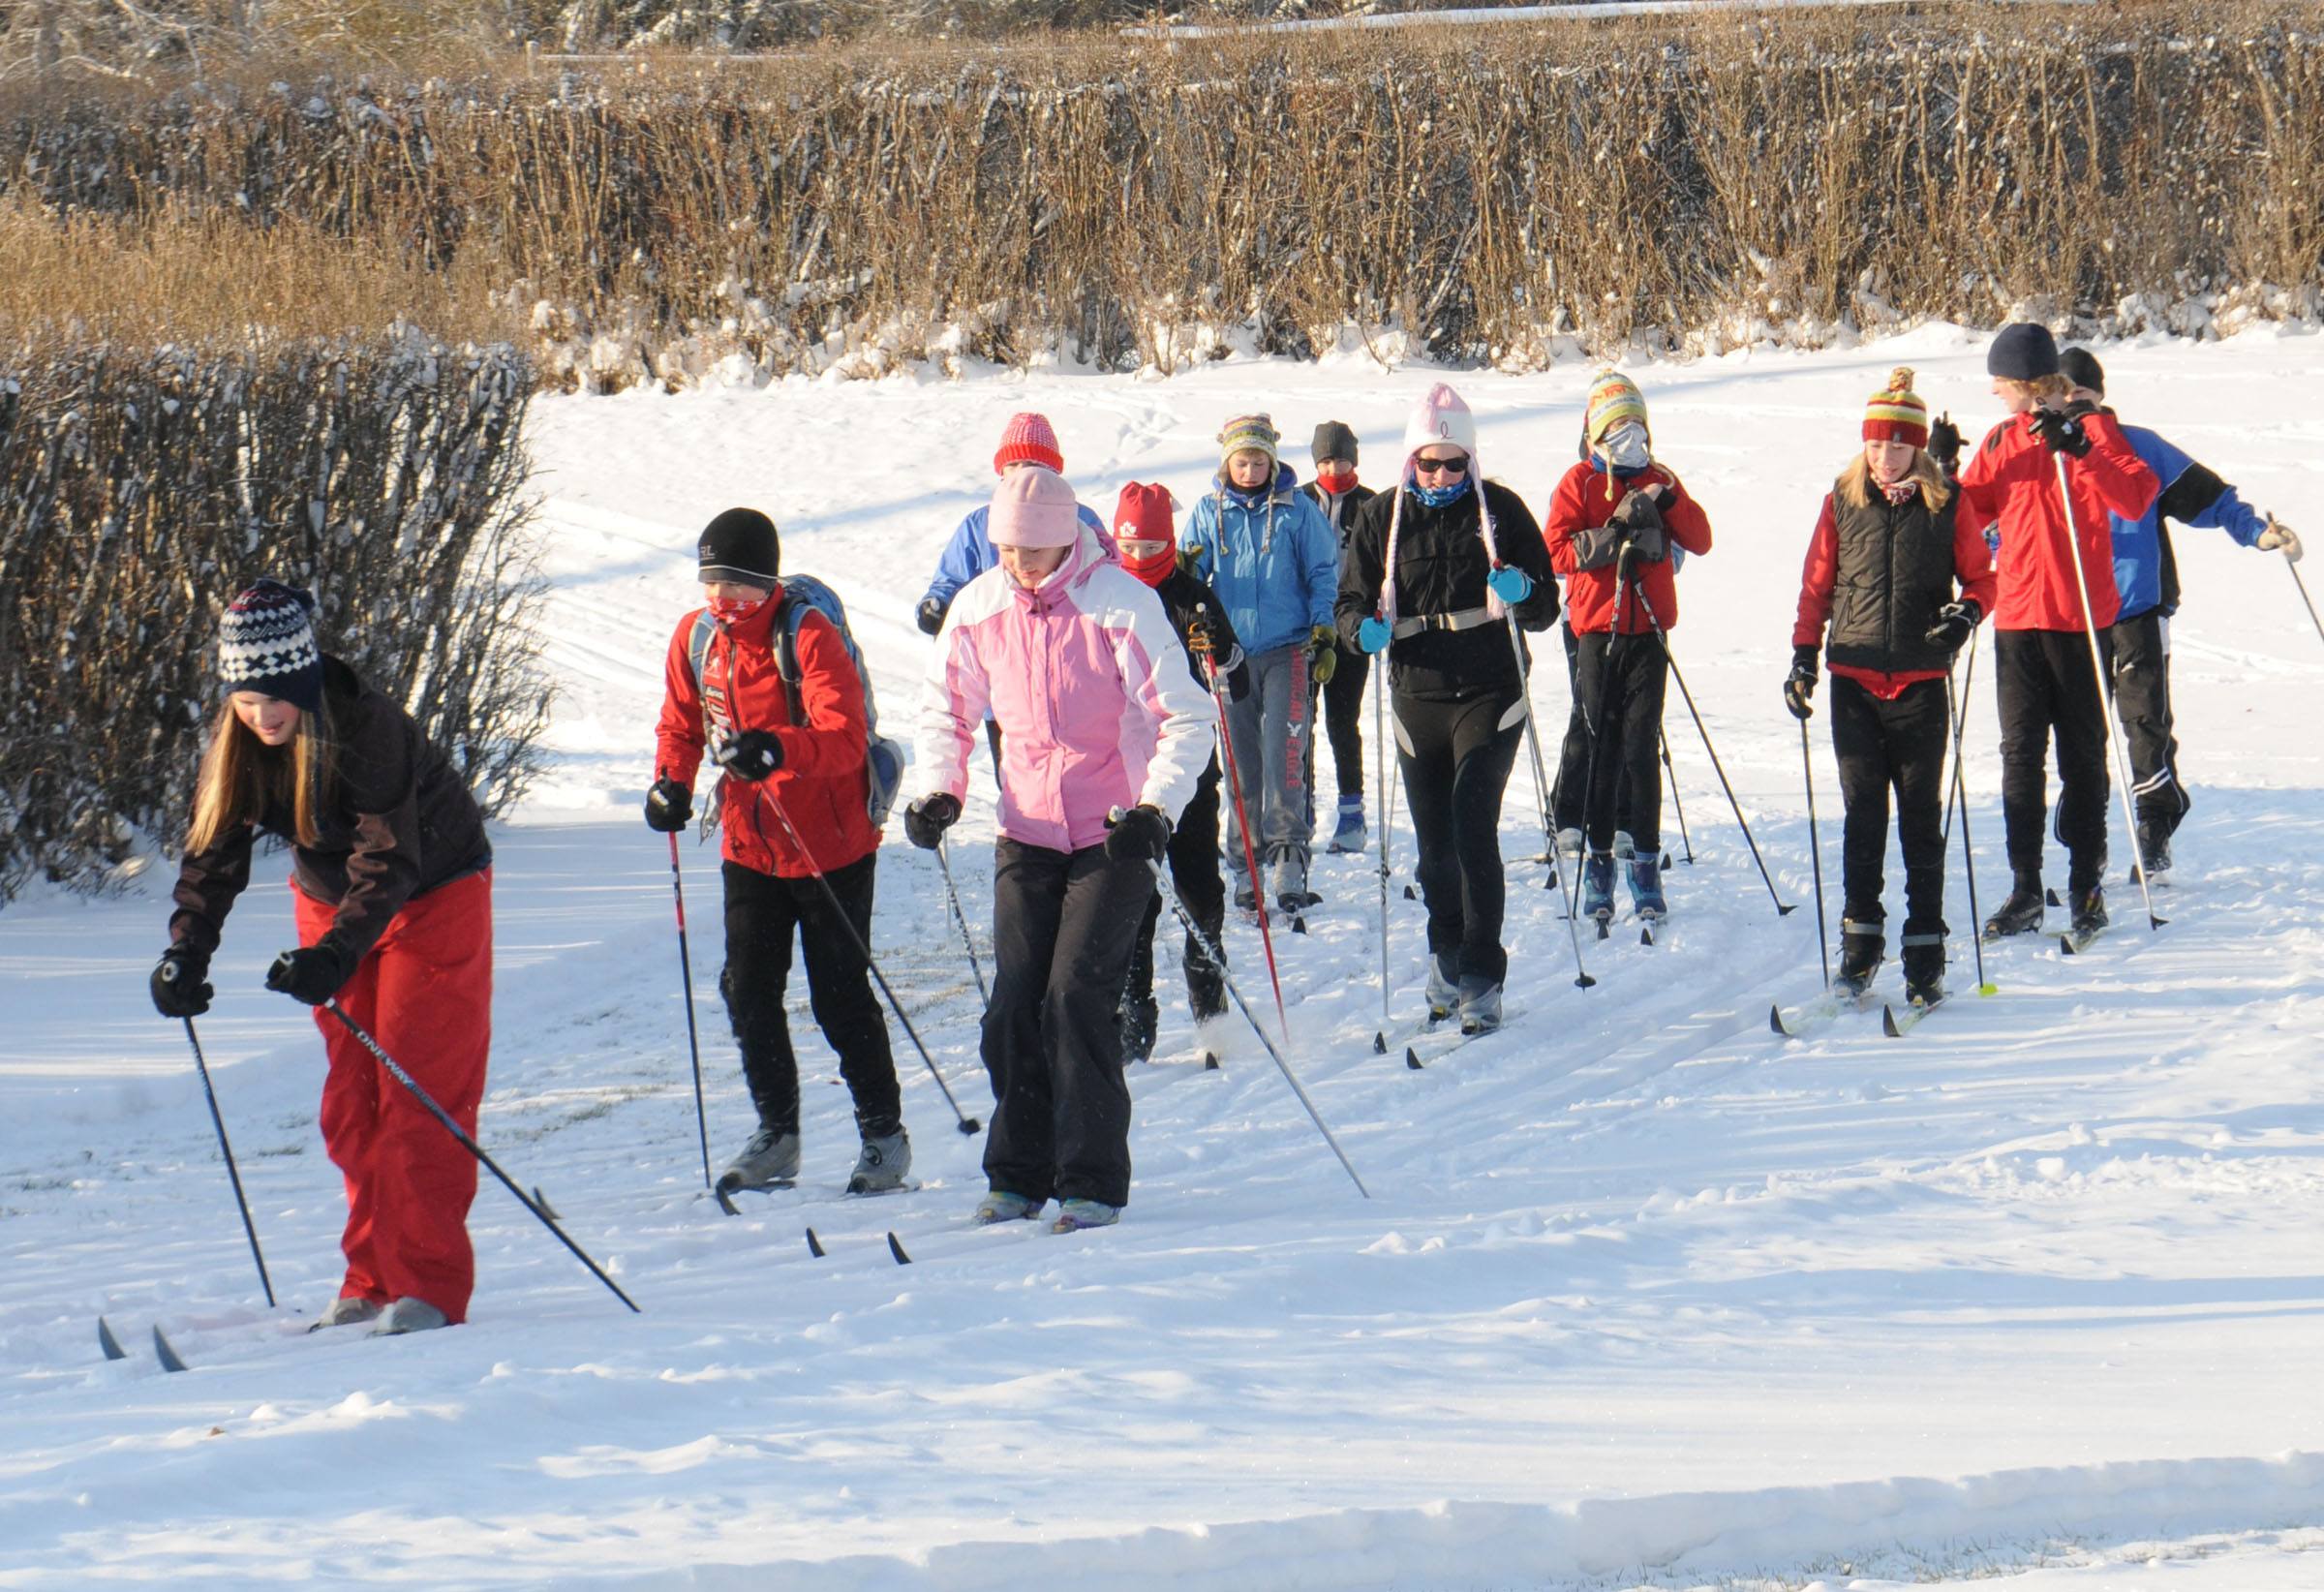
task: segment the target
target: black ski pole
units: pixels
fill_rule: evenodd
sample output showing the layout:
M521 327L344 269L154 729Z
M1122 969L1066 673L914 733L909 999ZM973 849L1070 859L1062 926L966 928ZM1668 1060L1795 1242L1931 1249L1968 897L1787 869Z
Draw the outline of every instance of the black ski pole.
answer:
M684 906L680 853L677 833L673 831L668 834L684 994L703 1175L706 1190L713 1186L707 1145L706 1112L690 970L688 928Z
M952 915L961 932L983 1004L989 1007L991 1002L990 991L985 979L975 948L972 934L963 909L948 859L948 843L940 836L936 855L944 880Z
M1971 938L1977 980L1977 992L1982 996L1997 994L1997 987L1988 981L1982 958L1982 928L1977 901L1973 853L1970 826L1960 726L1966 715L1969 684L1973 678L1975 632L1972 631L1972 653L1965 675L1962 694L1956 708L1948 676L1948 712L1955 712L1956 725L1952 795L1957 798L1964 837L1965 871L1971 913Z
M1680 671L1665 631L1641 588L1636 595L1669 665L1673 680L1677 683L1736 818L1780 916L1795 911L1797 903L1783 903L1740 808L1739 802L1727 777L1703 720Z
M1828 942L1820 869L1820 855L1814 789L1811 749L1807 720L1799 719L1808 814L1810 829L1812 868L1816 894L1819 950L1827 989L1832 982L1828 953Z
M276 1300L238 1173L237 1167L202 1052L191 1018L185 1018L184 1024L242 1222L269 1308L275 1307Z
M561 1227L442 1107L361 1026L332 998L323 1004L382 1065L390 1075L576 1257L581 1260L588 1270L633 1312L643 1313L637 1304Z
M1667 736L1658 724L1658 738L1663 765L1666 773L1675 817L1681 830L1685 863L1692 867L1696 861L1683 810L1683 804L1667 746Z
M787 815L780 800L762 787L759 791L816 879L836 918L850 939L954 1112L960 1133L970 1136L981 1130L981 1121L963 1113L948 1085L872 955L864 935L859 932L819 865Z

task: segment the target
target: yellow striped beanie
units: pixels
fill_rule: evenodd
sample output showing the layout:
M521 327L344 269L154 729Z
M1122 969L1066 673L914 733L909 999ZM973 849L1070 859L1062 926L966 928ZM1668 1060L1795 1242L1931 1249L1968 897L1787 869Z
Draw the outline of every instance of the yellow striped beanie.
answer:
M1624 423L1634 421L1649 429L1645 400L1631 378L1609 368L1600 373L1592 383L1585 404L1585 444L1594 447L1610 431Z
M1862 436L1866 442L1896 441L1908 443L1916 448L1925 446L1930 434L1926 402L1912 389L1913 372L1910 367L1896 367L1891 373L1887 385L1869 400L1863 419Z

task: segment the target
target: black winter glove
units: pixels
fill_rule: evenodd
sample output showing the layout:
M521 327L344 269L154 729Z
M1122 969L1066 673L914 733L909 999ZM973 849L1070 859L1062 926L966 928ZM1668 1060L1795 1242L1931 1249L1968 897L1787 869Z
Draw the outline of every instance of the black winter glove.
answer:
M1624 527L1610 522L1606 525L1576 532L1572 539L1577 570L1587 571L1605 567L1614 564L1623 544Z
M1937 622L1924 632L1924 641L1943 645L1948 651L1958 651L1974 631L1983 616L1979 605L1972 599L1962 599L1946 603L1939 612Z
M1804 645L1794 648L1792 667L1784 684L1783 694L1786 707L1797 719L1804 721L1814 714L1810 701L1819 681L1819 656L1817 647Z
M1158 863L1166 856L1171 831L1170 822L1160 811L1148 805L1142 804L1128 809L1116 809L1107 819L1108 834L1104 843L1109 859L1118 862L1135 861Z
M671 778L663 777L656 781L647 793L644 806L646 822L652 830L661 833L679 833L685 830L691 817L691 793L689 788Z
M267 990L284 993L310 1006L320 1006L329 1001L352 972L340 950L322 941L314 945L288 950L280 954L268 971L264 982Z
M948 604L933 597L924 597L918 606L916 613L918 627L926 635L934 636L940 633L948 609Z
M784 754L781 744L772 731L751 729L743 731L730 738L714 754L714 759L737 779L753 782L765 780L783 766Z
M163 955L149 976L149 991L157 1011L166 1018L188 1019L207 1012L215 992L206 979L208 956L189 945L176 944Z
M1949 478L1957 475L1963 440L1959 427L1950 419L1948 411L1931 425L1927 450Z
M904 827L907 839L918 848L933 850L938 846L946 830L960 817L962 810L960 801L948 793L939 792L922 798L908 805L904 816Z
M2091 449L2091 440L2083 423L2081 413L2044 409L2037 412L2034 428L2040 441L2054 453L2063 453L2078 458L2085 457Z

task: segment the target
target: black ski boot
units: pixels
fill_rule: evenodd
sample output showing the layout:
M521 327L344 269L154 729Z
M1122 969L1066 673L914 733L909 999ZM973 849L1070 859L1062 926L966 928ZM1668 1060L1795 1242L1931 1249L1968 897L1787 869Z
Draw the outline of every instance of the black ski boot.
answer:
M1905 995L1908 1002L1919 1006L1933 1005L1944 998L1943 975L1945 966L1945 928L1941 926L1933 933L1907 932L1902 938L1901 960L1905 980Z
M1126 997L1116 1015L1116 1025L1121 1040L1122 1057L1125 1062L1145 1062L1150 1060L1156 1041L1159 1016L1158 1002L1148 997Z
M2171 834L2169 826L2161 821L2142 819L2137 826L2136 841L2140 870L2146 883L2151 886L2164 883L2172 866L2170 843Z
M2094 885L2087 889L2073 892L2071 898L2071 914L2070 933L2079 940L2095 934L2108 926L2109 918L2101 886Z
M1842 924L1842 954L1833 989L1847 995L1860 995L1869 989L1884 951L1883 926L1881 920L1861 921L1844 918Z
M2021 874L2016 875L2012 891L1997 910L1988 917L1983 927L1983 937L1989 941L2011 935L2036 932L2041 926L2045 905L2042 886L2038 874Z

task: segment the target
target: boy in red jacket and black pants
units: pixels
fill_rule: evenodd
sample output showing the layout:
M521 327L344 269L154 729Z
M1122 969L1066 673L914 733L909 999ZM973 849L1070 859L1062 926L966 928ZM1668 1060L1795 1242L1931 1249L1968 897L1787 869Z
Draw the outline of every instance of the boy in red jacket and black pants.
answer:
M1906 910L1902 950L1907 1000L1926 1006L1942 998L1944 963L1942 793L1950 714L1944 683L1953 657L1996 600L1991 556L1973 511L1968 510L1925 449L1931 432L1926 405L1911 387L1911 371L1899 367L1866 407L1861 446L1825 497L1805 563L1784 701L1803 722L1811 715L1819 650L1827 653L1834 684L1829 701L1845 808L1842 952L1835 987L1853 995L1867 990L1884 951L1882 891L1891 786L1906 869Z
M2051 332L2037 323L2014 323L1998 332L1988 353L1988 372L2012 416L1992 429L1959 476L1964 511L1997 523L1999 558L1995 653L2003 766L2003 800L2013 890L1983 927L1987 938L2036 931L2042 922L2046 752L2055 735L2060 780L2057 831L2069 851L2069 905L2077 934L2106 923L2102 885L2107 854L2106 709L2091 649L2109 657L2108 628L2117 617L2111 515L2141 518L2159 488L2154 474L2127 444L2114 418L2091 405L2065 405L2069 389ZM2070 522L2061 498L2060 462L2072 500Z
M706 749L724 771L716 790L724 836L722 859L726 959L720 984L760 1126L719 1179L720 1189L782 1187L796 1179L800 1165L798 1071L783 1007L796 928L805 957L811 1011L838 1056L853 1099L862 1147L848 1191L871 1192L900 1187L911 1164L888 1034L861 947L870 945L878 833L870 821L866 690L838 628L820 612L808 611L796 631L797 681L781 679L780 642L786 624L776 526L758 510L735 507L715 517L698 540L699 572L714 627L697 680L691 639L701 609L680 620L665 658L665 698L657 727L657 779L646 799L646 822L657 832L680 832L689 820L693 778Z

